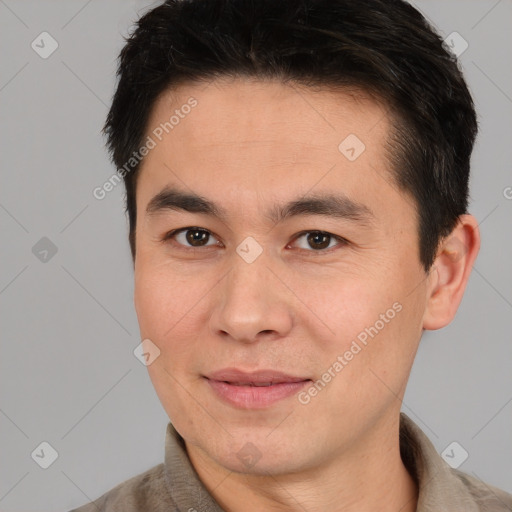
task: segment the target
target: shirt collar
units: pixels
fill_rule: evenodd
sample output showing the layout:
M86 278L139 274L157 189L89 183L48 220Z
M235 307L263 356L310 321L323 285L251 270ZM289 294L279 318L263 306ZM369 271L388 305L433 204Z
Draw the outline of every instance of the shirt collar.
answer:
M400 446L401 456L405 466L409 472L415 479L419 489L417 508L417 512L439 512L443 511L458 512L478 512L479 508L476 504L473 497L454 471L441 457L432 443L424 433L405 413L400 413Z

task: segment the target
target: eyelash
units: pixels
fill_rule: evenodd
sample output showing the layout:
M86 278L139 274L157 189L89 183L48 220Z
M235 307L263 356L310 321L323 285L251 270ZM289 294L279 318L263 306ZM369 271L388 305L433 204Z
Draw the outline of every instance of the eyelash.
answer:
M294 241L305 235L312 233L322 235L326 235L339 242L336 246L324 249L314 250L300 249L298 250L303 251L315 256L321 256L332 252L344 246L348 245L349 241L344 238L326 231L316 230L310 230L308 231L303 231L297 234L293 239ZM180 233L194 230L206 233L217 238L212 232L206 229L193 226L188 226L190 227L179 228L166 233L162 239L162 242L167 242L171 240ZM216 247L216 244L208 246L198 247L188 247L174 242L179 248L181 250L194 252L198 250L205 249L209 247Z

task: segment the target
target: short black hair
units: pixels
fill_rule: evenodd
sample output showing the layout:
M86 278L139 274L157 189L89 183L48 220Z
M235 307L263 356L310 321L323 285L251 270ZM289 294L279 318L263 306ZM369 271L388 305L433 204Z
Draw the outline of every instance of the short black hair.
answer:
M392 114L393 129L389 137L388 152L395 184L414 199L417 206L419 258L427 273L433 264L440 241L452 232L460 215L467 213L470 158L477 131L477 121L473 101L455 57L446 48L440 35L412 5L402 0L169 0L140 17L119 56L118 83L104 128L111 157L119 172L142 145L153 105L162 93L179 85L225 77L249 77L259 79L275 79L311 87L357 88L381 100ZM126 189L126 208L129 218L129 235L132 257L135 258L136 186L140 164L136 163L130 171L122 173Z

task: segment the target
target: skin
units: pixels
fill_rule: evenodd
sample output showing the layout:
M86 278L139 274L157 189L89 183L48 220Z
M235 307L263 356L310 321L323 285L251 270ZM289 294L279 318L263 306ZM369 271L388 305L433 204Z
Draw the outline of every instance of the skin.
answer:
M156 102L148 125L148 134L193 95L199 104L145 157L138 180L135 273L135 303L142 339L150 339L162 351L148 370L159 399L184 441L194 469L216 500L227 511L297 510L318 511L415 511L418 488L401 461L398 440L401 401L423 330L442 328L454 318L480 244L476 219L464 214L452 234L441 243L433 268L427 274L419 261L416 204L392 183L385 149L391 121L384 106L362 93L320 90L238 78L183 85L162 95ZM235 367L245 371L273 369L314 380L320 379L359 335L397 302L403 307L333 379L305 405L293 395L259 411L235 407L219 399L202 376L222 368ZM293 217L277 224L264 215L272 207L312 193L340 193L368 207L375 216L365 225L346 219L315 215ZM146 213L150 199L170 185L200 195L222 206L228 213L226 219L170 209ZM202 247L192 247L183 234L164 240L170 230L197 226L211 234ZM337 147L350 134L355 134L367 147L355 161L349 161ZM326 250L309 243L304 231L323 231L348 240L343 244L332 238ZM250 235L264 251L249 264L235 250ZM250 441L261 457L250 467L236 455Z

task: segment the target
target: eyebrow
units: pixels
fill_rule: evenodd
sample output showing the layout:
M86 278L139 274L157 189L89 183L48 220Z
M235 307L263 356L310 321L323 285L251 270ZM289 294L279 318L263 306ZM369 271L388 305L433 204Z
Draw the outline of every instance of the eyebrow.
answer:
M320 194L316 193L289 202L283 205L275 205L266 213L265 217L276 224L292 217L312 215L324 216L349 220L369 226L373 224L376 215L365 205L354 201L343 194ZM166 187L151 199L146 208L146 214L151 215L168 210L182 211L204 214L221 219L225 223L229 214L223 207L201 196L192 193L184 192L176 188Z

